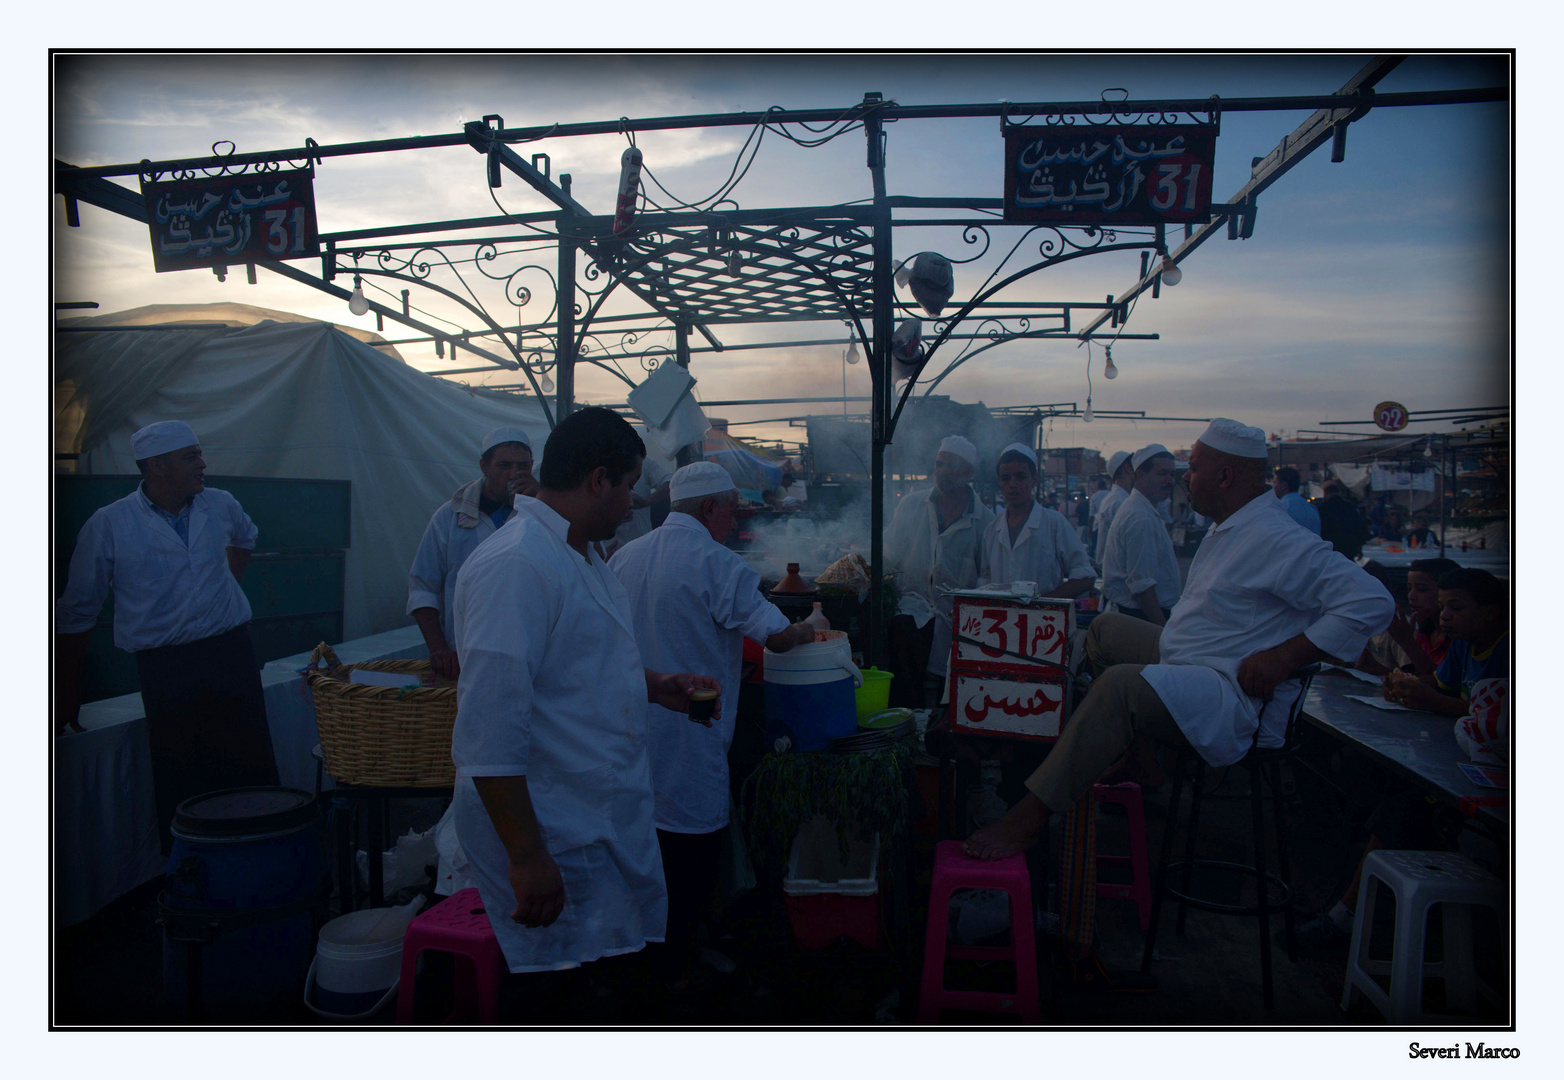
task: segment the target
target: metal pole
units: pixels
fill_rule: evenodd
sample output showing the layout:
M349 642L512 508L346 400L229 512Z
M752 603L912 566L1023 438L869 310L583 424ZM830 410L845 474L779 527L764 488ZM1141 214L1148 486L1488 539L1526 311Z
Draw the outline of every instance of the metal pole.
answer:
M674 324L676 343L675 361L679 365L687 369L690 363L689 324L680 322ZM679 448L676 455L676 467L682 467L702 459L703 453L692 445Z
M892 220L886 194L883 129L877 114L870 114L864 121L868 166L871 172L874 201L873 246L873 339L866 352L872 381L871 426L871 572L866 658L871 665L879 666L886 661L888 628L883 612L885 456L890 439L889 420L894 387L890 349L893 319L892 262Z
M1440 509L1440 527L1439 540L1441 557L1445 556L1446 536L1448 516L1448 495L1449 484L1447 478L1449 470L1446 458L1450 447L1449 441L1444 439L1438 458L1440 465L1439 489Z
M573 409L574 386L576 283L576 243L567 237L570 231L565 225L575 216L565 210L558 217L558 309L556 367L556 423L567 417ZM559 181L568 196L571 179L569 174L562 174Z

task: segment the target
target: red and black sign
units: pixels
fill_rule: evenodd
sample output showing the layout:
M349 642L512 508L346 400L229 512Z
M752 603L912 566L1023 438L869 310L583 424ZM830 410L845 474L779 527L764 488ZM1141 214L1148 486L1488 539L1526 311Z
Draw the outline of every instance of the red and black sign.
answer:
M1137 126L1114 127L1015 127L1005 130L1004 220L1012 222L1076 225L1183 223L1209 222L1216 129L1215 125Z
M312 169L295 170L142 183L156 272L318 256L320 247L312 184Z

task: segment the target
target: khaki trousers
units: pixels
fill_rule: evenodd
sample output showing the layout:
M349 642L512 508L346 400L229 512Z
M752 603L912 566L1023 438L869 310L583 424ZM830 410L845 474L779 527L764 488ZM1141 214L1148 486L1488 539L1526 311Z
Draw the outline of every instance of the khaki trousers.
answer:
M1086 655L1099 675L1086 696L1076 707L1061 736L1037 770L1026 780L1026 787L1054 813L1064 813L1088 793L1097 779L1124 754L1136 737L1146 736L1178 746L1188 746L1187 741L1155 691L1140 677L1143 666L1158 663L1161 628L1125 615L1110 613L1095 617L1087 633Z

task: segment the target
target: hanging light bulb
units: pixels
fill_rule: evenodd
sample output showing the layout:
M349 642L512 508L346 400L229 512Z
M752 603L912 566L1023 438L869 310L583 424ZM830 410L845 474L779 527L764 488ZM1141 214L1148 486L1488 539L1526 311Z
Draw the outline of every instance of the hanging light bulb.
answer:
M355 286L348 305L351 313L356 316L362 316L368 313L370 309L369 303L363 291L360 278L356 275L354 279Z
M743 264L741 254L739 249L735 248L729 252L728 263L728 273L733 276L739 276Z
M1088 400L1082 416L1083 422L1092 422L1094 419L1094 412L1091 403L1090 396Z
M1182 272L1170 256L1164 255L1162 263L1161 277L1162 283L1170 287L1178 285L1182 279Z
M855 365L859 362L861 358L857 343L855 338L850 338L850 345L846 355L846 363L850 365Z
M545 373L541 382L541 388L546 393L552 393L555 389L555 384L549 374Z
M1117 378L1119 371L1113 361L1111 353L1111 346L1105 347L1106 361L1104 372L1105 378L1112 380Z
M1424 454L1425 459L1431 459L1433 456L1433 440L1431 439L1426 443Z

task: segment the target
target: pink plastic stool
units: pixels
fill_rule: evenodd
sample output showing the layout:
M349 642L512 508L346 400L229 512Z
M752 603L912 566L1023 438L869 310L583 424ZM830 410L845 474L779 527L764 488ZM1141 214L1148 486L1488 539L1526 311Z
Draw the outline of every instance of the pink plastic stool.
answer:
M997 861L981 861L962 854L960 841L942 841L936 845L927 927L918 1016L919 1024L933 1024L942 1009L1013 1012L1025 1023L1040 1024L1041 1017L1029 876L1024 855L1019 854ZM1010 942L1008 946L980 947L954 945L946 942L950 894L959 889L999 889L1010 896ZM1012 993L953 990L944 987L944 968L946 959L1005 960L1014 964L1016 987Z
M1140 786L1132 781L1114 785L1094 785L1093 796L1098 803L1115 803L1125 806L1128 818L1130 851L1128 855L1097 855L1097 866L1130 864L1132 880L1130 884L1097 882L1097 898L1132 899L1136 903L1140 930L1148 930L1153 897L1149 869L1143 801Z
M441 1023L468 1022L491 1024L498 1022L499 988L509 969L487 916L477 888L465 888L413 918L404 938L396 1022L406 1024L413 1022L416 965L419 954L427 949L452 953L456 956L455 1001L452 1011Z

